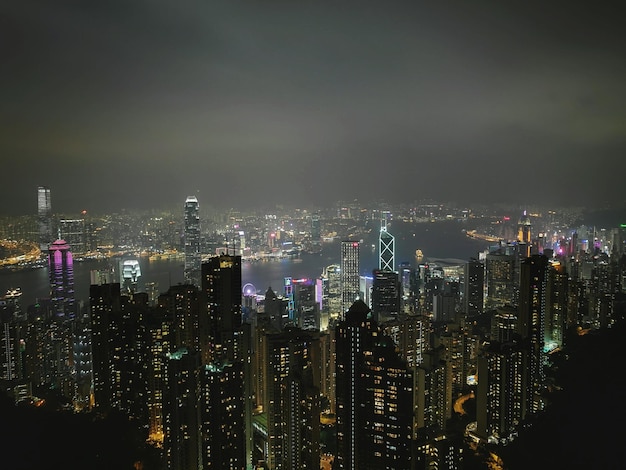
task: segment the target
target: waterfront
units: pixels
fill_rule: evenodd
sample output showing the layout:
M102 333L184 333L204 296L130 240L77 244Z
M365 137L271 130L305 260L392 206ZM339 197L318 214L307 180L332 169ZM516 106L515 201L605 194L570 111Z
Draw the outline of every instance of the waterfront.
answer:
M464 232L465 222L445 221L429 223L407 223L393 220L388 230L396 238L396 266L403 262L408 262L415 267L418 262L415 257L416 250L421 250L424 255L422 262L429 262L451 264L460 264L487 247L487 242L467 237ZM249 283L253 284L259 293L264 293L270 287L278 293L282 293L282 287L285 277L302 278L317 278L326 266L340 263L340 240L324 243L321 253L317 254L302 253L298 258L285 258L272 261L242 262L242 285ZM23 308L49 296L47 268L16 271L0 271L0 292L4 293L11 288L19 287L22 291L22 304ZM156 283L159 292L166 292L169 286L183 283L183 265L180 259L165 259L151 260L147 257L140 257L141 278L138 284L138 290L144 290L146 283ZM114 258L109 260L91 260L75 263L74 268L75 290L77 301L87 303L89 294L90 271L100 269L108 269L119 266L120 258ZM378 233L373 230L363 237L360 260L361 274L368 275L377 267L378 247Z

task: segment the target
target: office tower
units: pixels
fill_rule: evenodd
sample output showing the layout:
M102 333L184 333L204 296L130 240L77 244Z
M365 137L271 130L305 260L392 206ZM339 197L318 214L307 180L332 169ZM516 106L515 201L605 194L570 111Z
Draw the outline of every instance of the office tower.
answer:
M400 286L397 272L386 270L373 270L372 297L372 315L375 320L380 323L396 318L400 311Z
M301 279L294 279L287 276L284 280L285 294L288 304L288 309L289 324L307 330L314 330L319 331L320 327L320 307L316 297L316 284L310 279L305 278Z
M187 196L184 207L184 252L185 256L184 271L184 276L185 282L200 286L201 259L201 233L200 228L199 205L197 198L194 196Z
M409 262L402 262L399 268L399 272L401 287L401 311L406 314L410 314L416 311L417 274L411 266Z
M267 455L263 456L269 468L276 469L320 469L320 463L320 347L319 332L306 331L296 328L289 328L282 332L273 334L267 334L265 344L267 361L265 366L266 394L263 409L267 419Z
M312 242L317 243L321 242L321 223L319 215L315 214L311 216L311 238Z
M51 193L49 188L44 186L38 186L38 204L37 202L38 211L39 245L42 252L47 252L49 246L54 240L53 234L52 219Z
M382 219L379 235L379 262L378 269L384 271L395 271L395 238L387 229L387 223L386 219Z
M202 313L200 325L201 331L202 364L208 364L221 359L240 360L239 342L242 324L242 307L241 256L223 255L208 257L202 264L201 298L207 310Z
M360 245L359 241L353 240L343 240L341 244L340 279L341 289L341 316L343 317L348 309L361 295L359 289L359 269Z
M516 256L502 253L488 253L486 257L485 269L486 273L486 291L485 308L488 310L507 305L516 305L517 278L516 277Z
M165 461L168 469L177 470L198 469L203 468L199 444L199 428L198 389L199 357L197 352L190 351L185 348L181 348L171 353L167 353L165 362L167 379L167 385L163 394L164 404L163 408L164 438L163 446Z
M472 257L464 266L463 304L463 312L470 317L480 315L484 312L485 266L482 262Z
M334 264L324 268L322 276L326 281L324 284L324 297L323 302L324 308L328 311L329 319L330 320L338 318L341 312L341 307L342 303L341 296L341 270L339 265Z
M130 294L137 292L139 279L141 278L141 270L139 261L136 259L127 259L120 262L120 274L123 292Z
M359 293L360 291L359 299L362 300L370 309L372 306L372 298L373 280L373 276L369 275L360 275L359 278Z
M61 219L58 221L59 237L66 241L70 247L71 250L74 255L81 255L88 251L89 249L86 239L85 226L85 219Z
M542 397L546 383L544 367L545 357L545 336L546 318L547 288L549 261L545 255L532 255L523 261L521 266L520 299L518 310L518 333L528 349L528 382L525 384L527 388L525 395L530 402L531 413L537 413L543 409L545 403Z
M407 369L406 363L397 355L393 341L382 333L377 324L370 316L370 310L363 301L357 299L346 313L345 319L336 325L336 415L337 445L336 464L338 469L359 469L366 461L369 468L410 468L413 418L413 373Z
M74 287L73 256L69 246L64 240L58 239L50 245L48 253L48 265L50 285L50 295L52 303L53 313L56 317L70 319L75 317L75 296Z

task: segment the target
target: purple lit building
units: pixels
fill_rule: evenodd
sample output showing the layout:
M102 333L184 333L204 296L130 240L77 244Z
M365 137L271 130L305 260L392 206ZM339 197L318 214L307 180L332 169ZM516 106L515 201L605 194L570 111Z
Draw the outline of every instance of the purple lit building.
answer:
M64 240L58 239L51 244L49 248L48 261L48 268L50 284L50 295L54 316L69 319L75 317L75 300L73 266L73 257L68 243Z

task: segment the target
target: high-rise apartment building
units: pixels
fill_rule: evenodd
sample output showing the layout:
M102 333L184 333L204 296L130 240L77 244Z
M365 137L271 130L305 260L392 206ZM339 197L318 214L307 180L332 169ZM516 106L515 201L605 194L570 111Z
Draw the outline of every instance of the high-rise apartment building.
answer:
M243 350L245 344L251 344L250 337L244 342L244 329L242 323L242 302L241 257L224 254L208 258L201 264L201 315L199 323L200 328L201 356L200 385L199 405L200 409L201 454L204 468L228 469L237 470L244 469L251 453L246 436L247 423L251 420L245 397L247 388L251 384L244 382L253 378L244 376L244 367L249 370L248 364L244 364L244 357L249 357Z
M471 317L483 314L484 310L485 271L485 265L479 260L472 258L464 265L463 303L463 309L466 314Z
M242 324L242 293L241 270L241 256L223 255L208 257L202 264L201 297L206 309L202 314L200 323L201 335L202 363L207 364L220 359L241 360L241 355L239 349Z
M336 391L337 443L336 468L358 470L367 462L367 468L411 468L411 448L413 433L413 393L414 375L396 352L396 346L389 336L384 336L377 324L370 316L370 310L363 301L357 299L346 313L345 320L338 322L336 329Z
M196 196L187 196L184 207L184 253L185 257L184 268L184 276L185 282L198 286L200 285L201 257L201 233L200 228L199 205L198 200Z
M50 188L43 186L39 186L38 191L37 208L39 236L39 244L42 252L47 252L49 246L54 240L52 222L52 216L51 193Z
M319 332L306 331L296 328L289 328L283 332L266 335L264 356L267 360L265 367L266 395L263 407L267 420L267 455L263 456L270 469L319 469L320 463L320 376L320 347Z
M348 309L353 304L355 300L361 297L359 272L360 266L360 242L356 240L343 240L341 244L340 277L341 295L341 316L343 317Z

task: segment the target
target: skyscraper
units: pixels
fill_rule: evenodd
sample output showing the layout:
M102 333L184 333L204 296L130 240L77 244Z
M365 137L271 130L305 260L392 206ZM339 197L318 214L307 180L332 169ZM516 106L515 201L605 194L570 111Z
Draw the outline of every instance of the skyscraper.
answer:
M385 271L395 271L395 238L387 229L387 223L386 219L381 219L381 224L379 236L379 264L378 269Z
M199 407L200 411L201 451L204 468L235 469L244 469L248 451L245 431L247 419L251 418L246 412L243 351L241 256L219 255L208 258L201 264L201 297L205 307L200 319L201 339L201 359Z
M484 311L484 293L485 271L485 265L480 261L475 258L471 258L464 266L463 304L465 313L469 316L481 315Z
M373 316L379 323L396 318L400 312L400 285L397 272L386 270L373 270L372 298L372 310Z
M200 285L201 256L200 245L201 232L200 231L199 204L196 196L187 196L184 207L184 251L185 255L184 274L185 282L198 286Z
M241 256L223 255L210 257L202 263L202 290L201 295L207 309L201 316L202 359L203 365L226 358L230 360L240 359L238 344L242 326L242 309Z
M358 297L360 298L359 258L360 254L360 245L359 241L353 240L345 240L341 242L340 284L341 288L341 315L342 317Z
M264 356L266 360L263 375L266 379L267 386L265 400L263 407L267 417L267 454L265 458L270 468L299 469L318 469L320 461L320 376L320 347L319 332L306 331L295 328L288 328L282 332L266 335Z
M58 239L51 244L49 248L48 264L49 274L51 300L54 311L54 315L61 318L74 318L75 314L74 276L73 271L73 256L69 246L64 240Z
M40 248L42 252L47 252L49 245L53 242L52 227L52 218L51 195L50 188L43 186L38 186L38 217L39 239Z
M383 335L376 322L369 316L370 310L362 300L356 300L345 315L345 320L338 323L336 329L336 396L337 442L336 469L380 468L411 469L411 446L413 419L413 374L396 352L396 346L390 337Z

